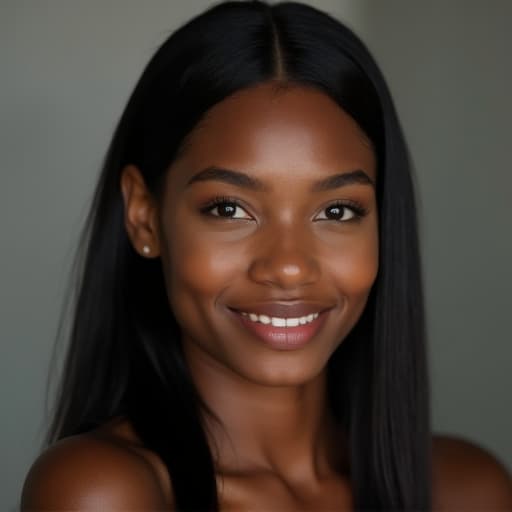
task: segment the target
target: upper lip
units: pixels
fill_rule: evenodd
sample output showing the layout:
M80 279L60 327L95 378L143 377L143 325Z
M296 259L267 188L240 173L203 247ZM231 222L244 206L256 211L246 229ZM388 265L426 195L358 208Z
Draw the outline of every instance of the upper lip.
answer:
M254 313L260 315L265 315L270 317L287 318L298 318L321 312L327 309L330 309L330 306L323 305L316 303L297 302L288 304L284 303L261 303L233 308L229 308L237 312Z

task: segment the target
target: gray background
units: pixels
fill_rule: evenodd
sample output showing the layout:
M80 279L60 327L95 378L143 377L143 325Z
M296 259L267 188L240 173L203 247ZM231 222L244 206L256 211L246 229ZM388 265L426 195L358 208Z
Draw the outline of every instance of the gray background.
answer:
M510 159L512 106L511 32L512 2L502 1L319 0L307 2L332 13L355 29L372 50L390 83L415 162L420 195L421 223L430 338L434 428L439 431L462 435L488 448L512 469L510 378L512 342L510 323L512 184ZM45 426L44 399L49 360L73 250L109 138L129 94L148 59L171 30L213 2L202 0L141 2L136 0L40 1L0 0L0 232L1 236L0 337L0 392L2 416L0 427L0 510L15 508L23 478L38 449Z

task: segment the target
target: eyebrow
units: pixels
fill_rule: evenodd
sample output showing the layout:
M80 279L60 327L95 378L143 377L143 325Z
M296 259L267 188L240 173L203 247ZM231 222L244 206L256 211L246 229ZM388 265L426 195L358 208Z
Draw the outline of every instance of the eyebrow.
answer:
M335 174L328 177L317 182L313 185L312 190L316 192L330 190L353 184L360 184L375 187L374 181L370 178L368 174L362 170L355 170L347 172Z
M268 187L259 180L239 171L211 166L194 175L187 183L188 186L194 183L208 181L218 181L244 188L257 191L267 191ZM347 172L335 174L314 183L311 190L315 192L326 191L354 184L361 184L375 187L374 181L362 170L355 170Z

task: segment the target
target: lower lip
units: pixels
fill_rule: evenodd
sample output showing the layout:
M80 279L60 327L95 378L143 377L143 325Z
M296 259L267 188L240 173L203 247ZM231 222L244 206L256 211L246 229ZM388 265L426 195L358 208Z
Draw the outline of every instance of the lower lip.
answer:
M259 322L254 322L237 312L234 312L243 326L271 348L279 350L293 350L301 348L310 342L320 329L326 320L328 311L324 311L314 320L307 324L294 327L276 327L271 324L263 324Z

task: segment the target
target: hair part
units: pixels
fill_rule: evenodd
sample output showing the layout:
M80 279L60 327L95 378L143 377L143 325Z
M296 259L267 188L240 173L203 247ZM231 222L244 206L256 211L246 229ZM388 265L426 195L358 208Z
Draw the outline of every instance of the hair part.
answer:
M160 261L140 258L129 242L123 223L123 203L119 184L122 170L129 163L137 166L157 199L169 165L178 157L192 130L196 128L211 107L240 90L271 81L279 88L296 85L320 89L356 120L373 144L378 164L377 194L380 248L379 272L366 307L358 323L332 356L328 369L328 391L332 409L348 434L351 479L356 510L429 510L431 506L430 424L423 302L416 213L409 157L392 101L380 71L362 42L344 25L314 8L293 2L270 5L260 1L230 2L215 6L177 30L165 41L146 67L115 130L84 231L76 297L67 356L47 442L87 431L116 416L127 417L145 445L159 455L169 471L178 510L219 510L212 452L206 437L203 415L206 410L195 388L182 353L179 328L169 307Z

